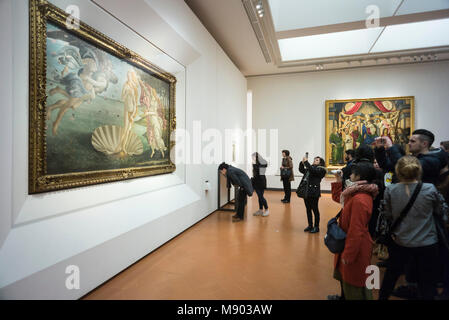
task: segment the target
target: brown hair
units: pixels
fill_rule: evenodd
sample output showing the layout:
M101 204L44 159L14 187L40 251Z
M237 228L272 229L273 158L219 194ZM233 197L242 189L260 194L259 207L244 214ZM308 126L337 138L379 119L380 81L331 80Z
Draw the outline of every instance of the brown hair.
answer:
M444 151L449 151L449 141L443 141L439 144L446 150Z
M420 180L422 173L422 167L417 157L411 156L404 156L399 159L395 167L395 171L399 180L402 181Z

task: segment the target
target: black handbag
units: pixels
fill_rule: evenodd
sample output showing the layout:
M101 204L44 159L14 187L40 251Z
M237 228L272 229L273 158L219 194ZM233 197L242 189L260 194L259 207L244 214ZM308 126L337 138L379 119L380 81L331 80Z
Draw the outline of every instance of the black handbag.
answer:
M281 171L281 178L284 179L290 178L292 171L290 168L282 168Z
M339 253L343 252L345 246L346 234L340 227L338 224L338 220L341 215L342 211L341 209L335 218L330 219L327 225L327 232L324 238L324 243L332 253Z
M409 201L406 206L402 211L397 219L393 223L386 213L385 208L385 201L382 199L379 210L379 215L376 228L377 237L376 242L387 246L391 245L392 241L393 241L392 236L393 232L398 226L402 221L408 213L416 199L422 187L422 181L416 187Z
M433 215L436 228L439 242L442 247L449 251L449 234L447 226L449 218L449 209L448 205L445 201L444 197L438 192L438 204L435 210L433 211Z
M296 191L298 197L302 198L306 198L308 193L309 173L309 171L307 171L303 177Z

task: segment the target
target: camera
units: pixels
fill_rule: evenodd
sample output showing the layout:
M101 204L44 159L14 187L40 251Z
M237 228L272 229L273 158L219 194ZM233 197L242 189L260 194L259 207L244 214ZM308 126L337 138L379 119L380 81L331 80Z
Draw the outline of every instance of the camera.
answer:
M342 171L337 169L338 170L331 170L331 174L341 174Z

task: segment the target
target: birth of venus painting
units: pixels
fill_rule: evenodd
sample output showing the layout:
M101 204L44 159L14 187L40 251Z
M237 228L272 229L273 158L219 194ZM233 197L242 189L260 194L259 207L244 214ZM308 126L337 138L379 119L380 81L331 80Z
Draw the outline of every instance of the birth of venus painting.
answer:
M42 192L172 172L176 169L169 154L173 145L169 138L175 127L175 90L176 78L104 35L82 23L78 29L66 28L67 13L42 0L30 0L30 160L30 193Z

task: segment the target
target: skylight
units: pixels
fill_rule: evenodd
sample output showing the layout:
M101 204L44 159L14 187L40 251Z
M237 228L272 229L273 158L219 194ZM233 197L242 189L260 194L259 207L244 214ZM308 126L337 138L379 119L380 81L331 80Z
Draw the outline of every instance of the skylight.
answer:
M371 52L381 52L413 49L442 46L446 46L449 45L449 18L445 19L426 21L399 25L387 26L379 39L376 43Z
M356 30L317 35L284 39L278 40L282 61L287 61L308 59L329 57L349 55L360 54L366 54L370 49L378 37L383 28L373 28Z
M275 32L327 25L358 21L364 21L370 15L367 12L370 6L376 6L379 10L380 17L387 17L392 16L401 3L401 0L306 0L268 0L274 24ZM436 0L418 0L422 2L432 2ZM413 7L409 10L417 9ZM448 1L446 0L437 0L440 1Z

